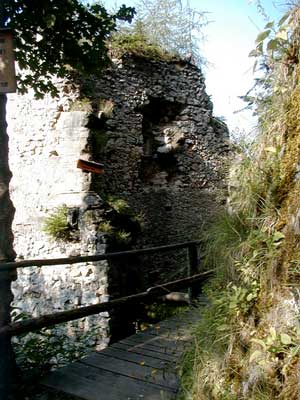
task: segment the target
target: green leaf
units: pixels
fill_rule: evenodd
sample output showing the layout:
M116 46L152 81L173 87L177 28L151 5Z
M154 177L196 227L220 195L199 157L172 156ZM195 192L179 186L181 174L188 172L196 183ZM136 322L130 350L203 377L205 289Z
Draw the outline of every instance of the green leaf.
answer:
M261 43L270 35L271 31L269 28L268 30L266 30L262 32L257 36L256 41L257 44Z
M265 26L264 29L273 29L274 27L274 21L270 21L272 22L268 22Z
M278 39L273 39L269 41L267 46L267 50L270 51L276 51L278 48L280 44L279 43Z
M267 346L272 346L276 340L276 336L273 338L272 336L268 336L265 341L265 342ZM270 349L269 350L270 352Z
M285 14L284 14L282 18L278 21L278 25L279 27L288 19L290 15L290 11L289 11Z
M280 340L283 345L290 345L292 343L292 339L291 338L288 334L282 333L280 336Z

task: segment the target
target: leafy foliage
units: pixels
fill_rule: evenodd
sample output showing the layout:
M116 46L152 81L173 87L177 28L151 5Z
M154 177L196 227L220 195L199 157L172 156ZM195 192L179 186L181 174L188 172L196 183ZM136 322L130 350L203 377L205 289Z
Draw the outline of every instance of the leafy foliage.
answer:
M41 97L45 92L50 91L53 96L58 92L51 82L51 76L65 77L73 69L82 73L98 73L100 68L108 64L107 48L105 41L116 28L116 20L132 21L135 9L122 6L115 14L110 15L103 6L97 3L84 5L77 0L36 0L18 1L4 0L4 6L6 26L12 29L14 35L17 61L21 72L18 76L18 87L21 94L30 87L34 89L37 97Z
M46 328L34 333L25 334L19 337L13 339L14 349L18 366L25 372L33 371L37 373L44 373L53 368L58 368L83 357L90 351L95 349L95 341L97 336L101 335L100 328L95 327L86 332L82 333L77 337L67 334L72 323L62 324L53 328ZM23 313L12 312L13 321L20 320L25 320L30 317ZM75 328L76 323L73 323Z
M143 49L149 55L151 54L156 57L160 55L166 57L171 55L186 59L200 66L204 63L199 44L201 37L203 40L203 29L207 24L206 13L198 11L190 7L189 2L184 3L179 0L153 0L149 1L139 0L136 3L137 17L131 29L124 31L125 35L124 39L135 51ZM132 39L129 35L133 35Z

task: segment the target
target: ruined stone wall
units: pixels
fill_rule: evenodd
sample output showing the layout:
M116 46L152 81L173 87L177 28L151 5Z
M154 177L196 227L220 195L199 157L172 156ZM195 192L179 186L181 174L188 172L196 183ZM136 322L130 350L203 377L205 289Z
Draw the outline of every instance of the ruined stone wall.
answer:
M43 100L35 100L31 94L24 96L10 95L8 103L8 121L10 141L10 164L13 175L11 183L11 196L16 209L13 227L15 238L14 244L18 259L55 258L79 255L92 255L105 252L105 246L101 245L90 215L88 217L89 190L91 177L76 168L77 160L88 141L89 131L86 127L89 114L83 111L66 112L75 93L65 94L68 86L61 84L61 98L53 99L48 96ZM104 261L95 263L35 268L23 268L18 271L18 279L13 285L14 297L14 306L23 312L34 316L96 303L107 300L107 265ZM77 207L80 212L80 225L78 229L78 240L65 241L51 239L44 231L44 220L62 205L72 208ZM108 331L108 316L105 312L100 317L90 317L71 324L73 333L87 330L97 322L98 328L99 347L107 343Z
M31 95L10 97L9 104L10 163L13 174L11 189L12 198L17 210L14 225L16 251L19 258L37 258L99 253L118 249L118 244L109 245L108 232L101 232L101 220L107 221L107 214L99 197L104 200L111 195L125 200L142 223L144 230L135 232L135 238L128 245L139 247L179 242L196 238L208 219L224 201L226 168L225 161L229 151L227 127L212 117L212 105L205 91L204 77L197 68L185 62L162 62L124 56L122 60L115 60L112 66L99 78L77 79L75 83L59 82L60 94L59 99L34 100ZM85 265L50 268L21 270L15 286L15 304L34 314L70 307L89 304L128 293L153 283L173 277L185 264L185 254L181 252L178 256L165 257L158 262L152 258L118 263ZM54 208L63 204L79 208L78 242L51 241L43 232L43 220ZM101 176L85 173L75 168L78 157L105 163L105 174ZM108 326L105 314L101 322L104 336ZM92 199L88 208L82 199ZM158 268L153 272L154 263Z
M212 115L212 105L208 96L205 92L204 78L200 70L190 64L166 63L129 57L124 59L108 74L95 84L93 90L93 99L107 99L114 103L113 115L107 120L104 133L107 140L105 151L98 155L99 160L105 161L105 177L98 182L96 177L93 181L99 191L114 194L127 199L132 206L145 214L146 230L143 236L145 243L156 244L188 239L197 236L200 227L211 213L215 212L224 193L226 169L225 162L228 151L228 133L225 125L214 119ZM217 193L221 194L219 201L215 201Z
M88 93L93 84L92 98L97 106L103 99L115 105L101 132L94 131L93 136L102 135L106 140L106 146L98 151L94 145L94 159L105 162L105 175L99 179L93 177L93 186L98 193L112 194L125 199L136 212L141 214L144 220L144 229L140 239L140 246L161 245L198 238L210 217L216 213L224 201L226 182L226 164L229 148L227 127L213 117L211 101L206 93L203 75L199 69L187 63L168 63L131 57L125 57L115 65L108 74L96 82L85 82L82 88L83 93ZM180 263L175 256L175 263L170 262L170 258L165 256L160 268L150 274L149 283L165 280L164 271L178 271L178 264L184 264L185 254L181 251ZM149 269L158 263L151 258L148 263ZM144 273L147 268L144 264Z

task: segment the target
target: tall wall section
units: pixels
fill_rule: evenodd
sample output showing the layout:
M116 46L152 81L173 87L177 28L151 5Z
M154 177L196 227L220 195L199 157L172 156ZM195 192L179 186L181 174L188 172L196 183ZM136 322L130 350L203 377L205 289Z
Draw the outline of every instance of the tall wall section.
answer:
M107 227L112 221L111 215L115 210L110 209L106 201L110 196L125 200L135 216L139 216L143 230L132 229L125 220L123 234L131 236L126 245L136 247L167 244L196 238L210 216L214 214L224 201L226 181L226 159L229 150L227 126L212 117L212 104L206 93L203 75L195 66L184 62L165 62L127 56L115 61L102 77L58 82L59 96L56 100L46 96L45 100L35 100L32 94L21 96L13 95L9 97L8 116L10 143L10 162L13 175L10 193L17 210L14 223L15 247L19 258L50 257L102 253L120 248L117 242L109 241ZM132 260L124 265L101 263L64 267L21 270L15 288L15 304L31 313L38 314L70 307L100 302L165 279L165 272L171 278L184 262L184 255L179 253L177 257L166 257L153 272L153 260ZM75 211L78 218L75 237L67 242L50 240L43 231L44 218L62 204ZM105 172L103 176L83 172L75 167L79 158L105 163ZM103 314L102 321L104 343L108 328L107 314Z
M60 98L54 99L47 96L44 100L35 100L32 93L25 96L10 95L8 102L8 122L10 141L10 164L13 174L10 190L12 199L16 209L13 227L15 239L14 244L18 259L55 258L79 255L92 255L105 252L105 247L93 219L101 220L97 207L98 199L89 192L91 177L76 168L76 162L82 151L87 145L90 130L86 127L88 120L88 113L82 111L66 112L72 100L72 85L59 83ZM95 263L36 268L23 268L18 271L18 279L13 285L14 297L14 306L24 313L36 316L108 300L108 267L105 261ZM79 217L73 237L68 240L52 240L44 231L44 220L58 207L65 205L71 210L78 210ZM68 328L75 335L97 326L98 341L99 346L104 346L108 340L109 323L107 314L103 313L100 317L90 317L71 324Z
M139 242L140 246L168 244L197 238L211 216L216 213L224 201L226 182L226 164L229 148L227 127L223 123L213 117L212 110L213 106L205 90L204 77L198 68L188 63L180 62L167 63L128 56L118 61L103 79L86 81L82 86L82 96L91 95L96 109L99 104L105 104L105 100L114 106L103 130L93 132L93 159L105 162L105 175L99 179L94 176L92 186L98 193L109 194L126 199L131 207L144 218L144 229ZM178 261L172 264L168 256L160 269L149 276L149 282L165 280L164 271L178 271ZM97 148L97 141L100 136L107 145ZM153 269L153 259L148 263Z

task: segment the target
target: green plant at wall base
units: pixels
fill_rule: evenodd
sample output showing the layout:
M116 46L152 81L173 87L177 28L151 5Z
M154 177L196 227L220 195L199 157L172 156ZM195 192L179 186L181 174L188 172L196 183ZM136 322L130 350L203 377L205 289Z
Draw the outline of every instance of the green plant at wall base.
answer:
M22 337L14 339L13 343L16 356L17 365L25 372L31 370L46 372L53 368L59 368L83 357L89 352L95 349L95 338L100 335L96 327L88 332L81 334L80 337L75 339L65 333L64 329L61 327L50 329L44 329L36 333L30 333L22 336Z
M188 311L189 307L186 305L179 305L175 303L158 302L159 301L154 303L149 304L145 304L139 315L139 320L136 321L136 329L139 331L143 331L156 324L160 321L164 320L178 314Z
M37 332L25 334L13 338L13 344L17 363L23 372L32 370L38 373L48 372L48 369L61 367L83 357L90 351L95 348L96 338L102 335L100 328L94 327L86 332L81 332L79 336L73 336L66 333L71 328L78 331L77 323L67 323L61 324L53 328L45 328ZM13 308L12 315L12 322L23 321L31 317L29 314L22 312L17 308Z
M44 223L43 230L46 234L54 239L61 239L65 240L69 238L69 227L67 219L68 214L68 210L67 206L62 206L55 209L49 216L45 218Z

